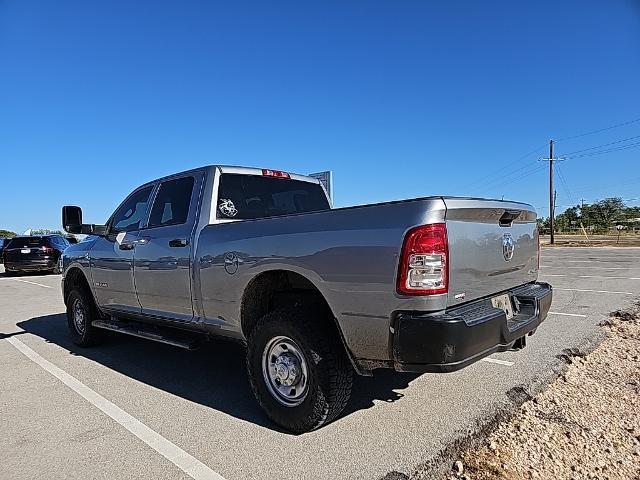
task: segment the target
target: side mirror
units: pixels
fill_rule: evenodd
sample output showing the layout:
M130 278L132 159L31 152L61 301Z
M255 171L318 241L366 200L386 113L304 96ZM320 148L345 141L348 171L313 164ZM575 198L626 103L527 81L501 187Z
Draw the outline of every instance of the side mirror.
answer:
M101 235L105 235L107 230L104 225L86 224L82 224L82 211L80 207L74 206L63 206L62 211L62 222L63 228L67 233L74 234Z
M74 234L78 234L82 233L82 211L80 207L76 206L63 206L62 211L62 221L63 229L68 233Z

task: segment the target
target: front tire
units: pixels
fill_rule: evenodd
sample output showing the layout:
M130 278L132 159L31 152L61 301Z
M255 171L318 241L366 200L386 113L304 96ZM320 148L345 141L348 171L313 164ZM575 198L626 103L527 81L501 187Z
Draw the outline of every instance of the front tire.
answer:
M99 329L92 326L91 322L98 317L98 313L92 298L85 290L77 289L73 289L69 295L67 301L67 314L68 326L73 343L82 347L89 347L97 344L102 340L103 332Z
M303 433L316 429L338 417L347 404L351 393L353 370L345 351L323 308L292 306L269 313L259 320L248 337L247 366L252 390L258 403L272 421L283 428L294 433Z

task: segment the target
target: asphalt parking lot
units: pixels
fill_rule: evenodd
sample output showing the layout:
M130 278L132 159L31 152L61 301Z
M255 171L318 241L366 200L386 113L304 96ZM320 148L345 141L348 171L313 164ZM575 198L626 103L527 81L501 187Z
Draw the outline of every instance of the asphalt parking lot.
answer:
M640 248L604 248L543 248L541 280L554 285L552 312L523 351L498 353L456 373L414 375L380 371L372 378L357 378L348 409L339 420L315 432L297 436L278 431L266 420L252 398L244 368L244 354L241 345L218 341L193 353L131 337L115 336L94 349L78 349L69 340L57 275L8 277L0 274L0 366L1 372L0 409L0 477L4 479L65 478L228 479L378 479L393 471L411 474L441 448L480 419L509 402L508 393L513 387L537 382L551 371L563 349L579 346L600 335L598 324L610 312L631 303L640 293Z

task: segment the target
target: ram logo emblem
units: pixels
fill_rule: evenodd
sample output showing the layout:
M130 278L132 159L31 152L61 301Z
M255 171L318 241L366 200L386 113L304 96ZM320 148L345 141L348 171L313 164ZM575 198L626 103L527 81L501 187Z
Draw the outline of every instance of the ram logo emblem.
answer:
M513 258L515 249L514 241L510 234L507 233L503 235L502 246L503 254L505 261L509 261Z

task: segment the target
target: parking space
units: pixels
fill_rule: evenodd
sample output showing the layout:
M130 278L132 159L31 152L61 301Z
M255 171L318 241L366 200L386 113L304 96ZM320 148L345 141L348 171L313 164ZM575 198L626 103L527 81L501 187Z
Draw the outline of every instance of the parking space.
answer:
M534 383L549 374L562 350L583 344L599 335L598 323L610 312L631 302L640 292L640 248L545 248L542 253L541 279L554 285L552 312L523 351L498 354L452 374L399 374L381 370L372 378L356 378L351 402L341 419L315 432L297 436L281 432L268 422L255 404L247 382L242 345L217 341L193 353L129 337L112 337L103 346L80 350L69 341L57 275L0 276L0 363L2 371L0 449L3 460L1 478L76 478L331 479L378 479L392 471L410 474L451 440L508 402L512 387Z

